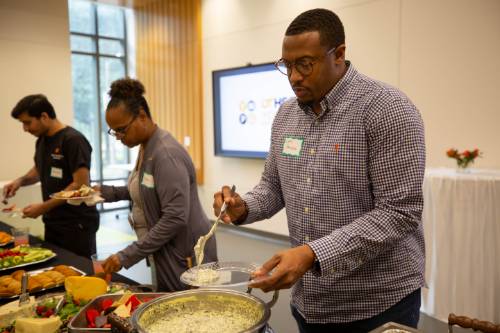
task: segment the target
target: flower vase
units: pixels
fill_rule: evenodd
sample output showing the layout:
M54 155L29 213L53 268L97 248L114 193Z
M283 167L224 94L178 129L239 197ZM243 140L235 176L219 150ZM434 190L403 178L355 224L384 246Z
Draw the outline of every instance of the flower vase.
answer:
M457 173L464 174L469 174L471 173L471 169L469 167L471 161L460 161L462 162L457 161Z

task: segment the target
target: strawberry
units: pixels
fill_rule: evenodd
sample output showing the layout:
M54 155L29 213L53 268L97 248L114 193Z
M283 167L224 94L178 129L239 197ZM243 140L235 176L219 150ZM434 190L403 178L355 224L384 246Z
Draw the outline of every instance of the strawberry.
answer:
M47 307L42 305L40 305L36 307L36 311L37 315L41 315L40 316L47 310Z
M96 309L90 309L86 311L86 317L88 325L87 327L91 328L95 328L96 327L95 320L100 314L99 313Z
M54 313L53 309L49 309L43 314L44 315L42 316L47 318L54 314Z
M131 312L135 311L135 310L141 303L137 297L135 296L137 295L132 295L129 299L125 304L126 305L132 304L131 305Z
M101 304L102 311L104 311L108 309L114 302L112 299L104 299Z

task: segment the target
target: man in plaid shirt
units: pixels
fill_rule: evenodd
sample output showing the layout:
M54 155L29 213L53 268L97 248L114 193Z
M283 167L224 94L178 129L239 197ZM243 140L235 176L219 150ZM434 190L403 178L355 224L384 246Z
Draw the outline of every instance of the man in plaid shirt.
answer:
M254 189L241 197L224 186L221 192L215 194L214 209L217 216L224 200L228 206L224 219L226 223L245 224L269 218L282 209L286 210L292 248L276 254L255 273L257 279L253 285L266 291L293 287L291 308L301 332L366 332L390 321L416 327L419 319L420 289L424 284L424 243L421 219L423 203L422 187L425 165L424 127L419 112L406 95L395 88L359 73L351 63L345 60L345 41L343 25L335 13L324 9L314 9L300 14L288 27L283 41L282 56L275 66L287 76L296 96L282 104L273 123L270 150L260 182Z

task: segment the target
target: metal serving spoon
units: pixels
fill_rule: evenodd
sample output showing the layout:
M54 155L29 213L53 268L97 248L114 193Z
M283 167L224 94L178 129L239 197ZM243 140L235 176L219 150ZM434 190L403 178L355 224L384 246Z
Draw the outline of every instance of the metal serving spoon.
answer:
M204 248L207 241L215 232L218 224L221 222L221 218L225 212L227 207L226 208L226 203L224 200L223 206L222 204L221 210L215 222L209 231L206 235L200 237L194 247L194 251L197 264L198 268L200 266L204 258ZM236 188L234 184L231 189L231 194L232 196L235 191Z

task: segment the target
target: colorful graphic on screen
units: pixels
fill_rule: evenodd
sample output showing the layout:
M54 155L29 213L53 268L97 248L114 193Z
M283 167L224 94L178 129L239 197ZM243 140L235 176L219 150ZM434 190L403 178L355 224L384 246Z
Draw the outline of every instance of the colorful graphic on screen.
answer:
M215 155L247 157L266 157L269 148L272 122L281 104L294 95L287 78L276 70L273 64L260 65L213 72L214 86L215 139Z

